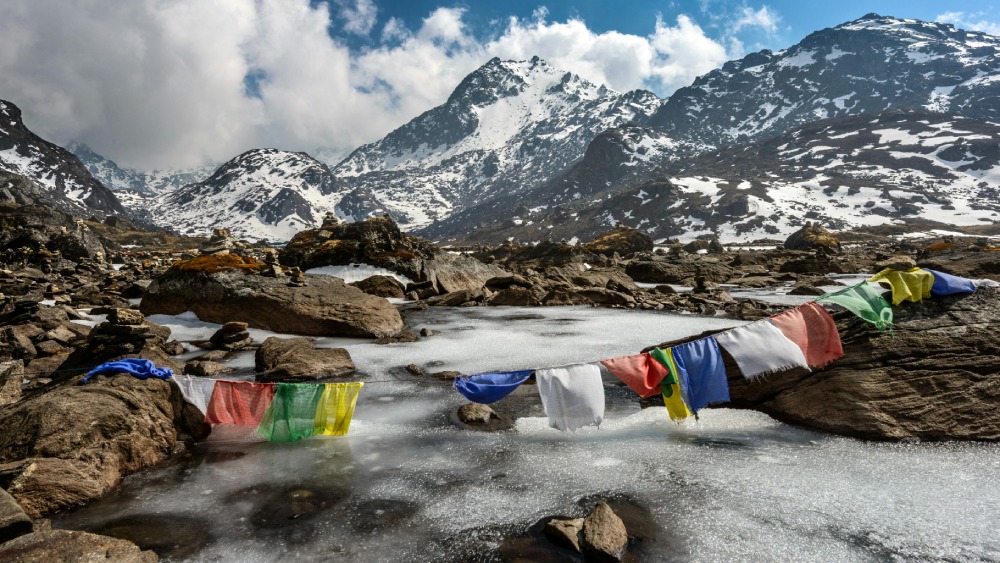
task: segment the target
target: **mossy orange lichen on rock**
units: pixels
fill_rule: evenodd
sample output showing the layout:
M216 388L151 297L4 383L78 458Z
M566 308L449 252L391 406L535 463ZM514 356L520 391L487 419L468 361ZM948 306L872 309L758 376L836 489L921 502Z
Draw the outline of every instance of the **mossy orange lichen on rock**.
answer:
M212 254L199 256L189 259L176 261L169 269L178 271L193 272L215 273L227 270L259 271L264 268L265 264L253 258L232 254Z

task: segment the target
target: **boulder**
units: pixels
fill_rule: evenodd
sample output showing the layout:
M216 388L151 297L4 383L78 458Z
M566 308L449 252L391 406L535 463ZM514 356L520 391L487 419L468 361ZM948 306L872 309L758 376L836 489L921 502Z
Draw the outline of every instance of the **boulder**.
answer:
M462 422L467 424L474 423L484 424L489 422L493 418L497 418L497 415L491 407L487 405L478 403L471 402L463 405L458 409L457 413L459 418Z
M577 295L588 300L593 303L601 305L623 305L635 304L636 300L632 296L605 288L587 288L576 291Z
M77 531L61 530L49 530L28 534L6 543L0 545L0 560L17 561L21 563L70 563L106 561L118 563L154 563L160 560L153 551L143 551L137 546L129 541Z
M538 295L532 290L517 286L512 286L496 293L489 299L488 304L492 306L538 306L541 302Z
M788 237L784 243L784 248L790 250L809 251L822 250L820 251L838 252L841 246L839 239L824 227L807 222L803 227Z
M483 297L483 292L480 290L470 290L466 289L452 292L427 299L428 305L441 306L459 306L466 303L480 301Z
M233 371L232 368L220 362L212 361L193 360L186 363L183 369L183 373L201 377L212 377Z
M309 285L302 287L291 287L284 280L231 270L213 273L170 270L154 281L140 305L144 314L177 314L192 310L201 320L223 323L235 318L244 318L250 326L277 332L312 336L389 337L403 329L403 321L396 308L383 298L369 295L333 276L305 275ZM247 319L246 311L254 312Z
M10 326L0 327L0 361L19 360L29 360L37 355L37 350L31 340L22 334L16 327Z
M549 539L558 545L565 547L579 553L583 551L581 540L584 518L575 518L573 519L552 519L546 523L543 532Z
M33 525L32 521L18 504L16 500L8 493L4 489L0 488L0 544L29 533L33 532Z
M401 299L405 297L403 284L393 277L381 275L374 275L359 281L348 284L360 289L368 294L386 298L397 298Z
M227 322L210 337L209 343L215 348L227 351L233 351L242 349L251 344L252 338L248 330L248 323L242 322Z
M497 266L484 263L472 257L462 255L440 254L431 259L417 260L416 272L413 278L422 281L430 281L439 294L463 290L481 291L487 281L494 278L508 275L508 272Z
M616 253L622 256L638 252L648 252L653 250L654 246L652 239L645 233L629 227L618 227L610 231L597 235L593 240L583 246L590 252L607 256L611 256Z
M262 343L255 356L255 367L258 381L266 382L283 381L310 381L341 377L352 374L355 368L349 353L344 348L316 349L309 338L296 338L286 339L275 337L269 337Z
M600 501L589 515L584 519L582 529L582 547L587 558L596 561L622 561L628 541L628 534L623 522L605 501Z
M34 518L96 499L110 491L126 475L158 464L183 447L184 440L205 438L210 430L197 408L184 402L179 389L172 381L156 379L140 380L128 374L97 378L86 385L77 385L74 381L53 384L44 389L0 410L0 485L13 495L28 515Z
M747 382L734 361L723 351L730 387L731 402L736 407L757 409L781 421L821 431L872 440L957 440L1000 441L1000 345L995 336L1000 328L1000 292L985 287L971 294L934 298L893 307L896 321L893 334L882 333L846 311L834 314L846 354L822 370L811 372L798 369Z

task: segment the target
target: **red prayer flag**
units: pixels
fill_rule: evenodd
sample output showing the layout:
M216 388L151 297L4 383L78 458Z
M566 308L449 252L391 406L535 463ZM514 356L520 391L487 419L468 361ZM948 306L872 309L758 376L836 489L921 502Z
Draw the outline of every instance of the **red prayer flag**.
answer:
M646 353L600 361L604 366L639 395L639 396L645 398L661 393L660 382L669 374L669 370Z
M205 421L214 424L231 424L249 426L257 426L261 421L274 396L275 384L237 381L225 381L219 380L216 384L207 408Z
M790 340L797 344L802 351L810 367L821 369L844 354L840 337L833 318L822 306L815 302L809 302L771 317L769 320Z

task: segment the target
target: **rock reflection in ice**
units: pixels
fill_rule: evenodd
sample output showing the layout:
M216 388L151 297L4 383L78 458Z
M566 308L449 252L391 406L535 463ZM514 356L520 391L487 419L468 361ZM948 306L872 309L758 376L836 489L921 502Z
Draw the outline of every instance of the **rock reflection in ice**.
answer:
M523 534L544 516L584 514L580 501L597 495L629 499L650 513L654 528L634 550L639 560L995 560L1000 558L997 505L1000 501L1000 447L980 444L873 444L800 430L751 411L706 409L697 421L672 424L662 408L614 408L601 426L567 434L551 429L542 416L521 417L509 433L467 432L450 423L447 414L464 401L445 384L394 379L392 368L414 362L467 372L581 362L635 351L646 345L737 323L731 320L585 308L547 309L525 311L521 309L432 309L410 318L415 327L430 326L436 334L416 343L387 345L353 344L348 348L368 379L349 436L280 444L253 442L240 437L253 429L219 429L212 439L169 465L129 477L110 497L55 519L55 527L116 531L148 514L176 524L157 537L158 546L201 542L178 560L261 562L297 560L390 561L450 561L495 560L507 537ZM183 529L207 532L177 538ZM556 331L574 335L541 337ZM611 401L627 401L613 392Z

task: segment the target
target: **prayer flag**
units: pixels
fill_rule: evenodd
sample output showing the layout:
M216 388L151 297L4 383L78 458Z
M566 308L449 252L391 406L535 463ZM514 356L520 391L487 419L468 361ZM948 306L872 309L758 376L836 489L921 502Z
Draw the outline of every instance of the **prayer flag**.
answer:
M176 375L173 379L178 386L184 399L198 408L203 414L207 412L207 407L210 400L217 380L205 377L195 377L190 375L182 374Z
M313 435L316 424L317 405L324 390L322 385L310 384L278 383L275 387L273 399L258 425L257 433L270 441L279 442L296 441Z
M905 271L887 268L868 280L872 282L880 282L889 285L892 291L892 305L898 305L904 301L919 302L923 299L931 296L931 289L934 283L934 276L929 272L920 268L915 267Z
M816 302L825 301L839 305L849 310L862 319L875 325L880 331L884 331L887 327L891 328L893 317L892 309L889 304L879 292L867 282L860 282L859 284L817 297Z
M238 381L217 380L207 409L205 422L216 424L232 424L248 426L258 426L270 404L275 392L275 384Z
M322 435L341 436L347 434L352 420L358 396L364 384L363 382L353 382L349 383L330 383L323 385L323 393L319 400L315 414L315 435Z
M800 348L808 365L814 368L821 369L844 354L842 344L834 319L822 306L815 302L809 302L770 317L770 321L790 340Z
M645 398L653 396L660 392L660 383L669 372L667 367L654 360L646 353L643 353L600 361L610 372L627 385L641 397Z
M510 394L520 385L529 378L534 370L523 370L507 372L485 373L455 378L453 385L457 391L470 401L486 404L496 402Z
M548 417L550 426L563 431L574 430L592 424L599 425L603 420L605 405L604 389L599 367L595 364L581 364L563 367L535 370L536 378L545 413Z
M970 279L941 272L935 270L925 269L934 276L934 280L931 290L931 295L936 296L943 296L961 293L970 293L976 291L976 283Z
M660 383L661 395L671 420L680 421L693 415L684 401L676 366L670 350L664 350L656 348L649 352L650 357L667 368L668 372Z
M717 343L714 338L704 338L676 346L669 350L674 363L679 380L681 393L685 403L694 413L711 403L730 401L729 389L723 362Z
M766 319L729 330L714 336L715 340L731 355L738 365L745 378L750 379L799 367L809 370L809 368L801 348L789 339L774 325Z

